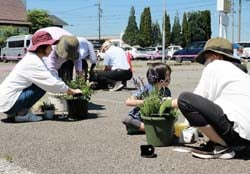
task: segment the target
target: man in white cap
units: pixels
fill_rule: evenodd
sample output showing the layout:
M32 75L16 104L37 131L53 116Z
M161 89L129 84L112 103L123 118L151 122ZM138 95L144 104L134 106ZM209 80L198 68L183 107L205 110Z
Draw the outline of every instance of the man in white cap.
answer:
M122 48L114 46L111 41L106 41L102 46L103 51L104 50L105 54L103 63L105 67L103 71L95 71L97 72L91 74L90 81L93 81L98 83L99 87L103 87L104 88L108 86L108 84L112 83L115 84L112 89L109 90L112 91L116 91L121 90L124 86L123 82L124 83L132 78L132 72L125 52Z

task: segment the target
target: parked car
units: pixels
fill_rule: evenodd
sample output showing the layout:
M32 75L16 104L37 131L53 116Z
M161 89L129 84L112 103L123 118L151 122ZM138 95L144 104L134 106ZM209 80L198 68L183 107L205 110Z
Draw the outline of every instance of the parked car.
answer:
M31 42L31 39L32 35L19 35L17 36L12 36L6 39L6 40L4 43L2 48L1 49L1 57L2 61L7 62L10 60L20 60L26 53L29 46Z
M159 59L162 58L162 47L145 47L145 51L147 55L148 54L149 55L151 60L155 59Z
M245 41L247 42L239 42L237 43L243 47L243 51L241 55L242 58L246 59L250 59L250 41Z
M124 47L123 50L124 48L125 52L130 54L131 55L131 59L133 60L140 59L149 59L150 57L151 56L146 53L144 48L138 47Z
M168 57L172 58L174 53L179 50L183 49L181 46L177 45L171 45L167 47L167 57Z
M202 51L205 45L206 41L198 41L190 43L187 47L181 50L176 51L173 55L173 58L171 59L175 60L180 63L183 61L189 61L193 62L199 53L201 51Z

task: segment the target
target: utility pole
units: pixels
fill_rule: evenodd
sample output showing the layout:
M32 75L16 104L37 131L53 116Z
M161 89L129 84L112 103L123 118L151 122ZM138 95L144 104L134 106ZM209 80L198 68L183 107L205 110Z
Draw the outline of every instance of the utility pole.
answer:
M166 5L166 0L163 0L163 19L162 34L162 63L165 63L165 19Z
M101 39L101 19L103 10L101 8L101 0L99 0L99 3L97 4L98 8L98 38L100 42Z
M242 41L241 40L241 9L242 3L241 5L241 0L239 0L239 5L238 18L238 42Z
M234 41L234 12L235 14L234 7L234 0L232 0L232 5L231 3L232 11L232 44Z
M228 15L231 11L231 4L230 0L217 0L217 10L219 13L219 37L222 37L227 38L227 33L228 33L227 31L229 23L229 19Z

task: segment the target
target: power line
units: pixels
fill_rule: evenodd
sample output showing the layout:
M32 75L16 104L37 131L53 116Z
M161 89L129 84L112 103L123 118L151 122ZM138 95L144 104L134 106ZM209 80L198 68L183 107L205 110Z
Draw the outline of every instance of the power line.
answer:
M90 7L94 7L94 4L91 5L85 6L84 6L76 8L63 11L54 11L54 13L60 14L60 13L64 14L70 12L74 12L78 10L81 10L86 9Z

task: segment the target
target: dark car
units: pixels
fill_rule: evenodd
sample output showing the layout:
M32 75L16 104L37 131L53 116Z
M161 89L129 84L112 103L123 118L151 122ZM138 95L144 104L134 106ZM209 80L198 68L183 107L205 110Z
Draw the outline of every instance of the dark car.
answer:
M176 51L173 55L172 60L175 60L180 63L183 61L191 61L193 62L195 58L196 58L200 51L202 51L205 45L206 41L195 41L197 42L193 42L190 44L185 48L181 50Z

